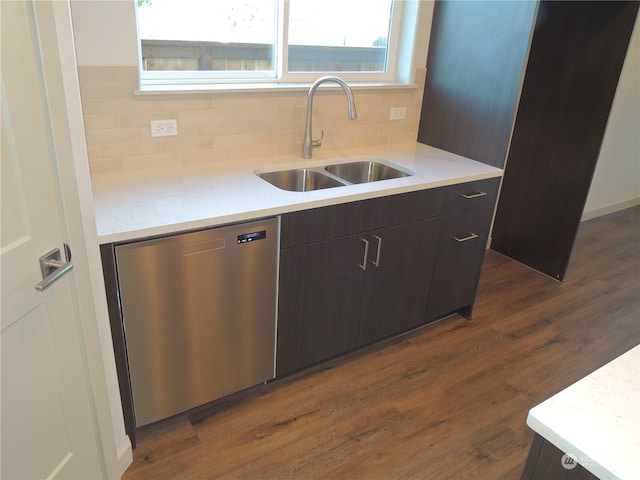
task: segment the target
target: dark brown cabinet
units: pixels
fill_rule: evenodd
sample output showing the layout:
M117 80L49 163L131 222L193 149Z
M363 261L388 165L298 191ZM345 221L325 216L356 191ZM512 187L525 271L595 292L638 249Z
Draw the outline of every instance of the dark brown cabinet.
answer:
M585 1L581 2L541 1L539 9L507 161L501 194L497 209L492 238L492 248L555 279L564 280L598 158L620 74L636 19L640 2Z
M277 360L277 376L284 375L426 322L426 308L445 189L428 190L311 210L284 215L282 219L282 244L280 267ZM310 230L316 232L315 238L309 235Z
M560 480L596 480L599 478L590 472L575 461L574 457L568 456L554 445L539 434L535 433L523 472L521 476L521 480L545 480L549 479Z
M513 121L517 105L521 75L526 62L530 36L537 6L535 1L478 1L440 0L435 3L427 63L427 68L418 137L418 141L503 169L508 149Z
M581 219L630 38L637 20L639 1L475 1L442 0L435 3L418 141L492 165L506 168L492 235L493 249L559 280L565 277L576 233Z
M485 251L500 180L499 177L485 180L454 185L448 188L443 219L441 227L433 278L428 301L428 319L436 319L455 312L470 318Z
M387 228L370 233L369 262L365 276L363 310L359 339L359 345L364 345L425 323L425 308L431 281L441 217L437 217Z
M357 257L362 258L362 246L357 236L349 236L281 251L278 318L277 354L276 371L281 375L332 357L355 348L358 343L363 292L362 284L365 272L355 265Z

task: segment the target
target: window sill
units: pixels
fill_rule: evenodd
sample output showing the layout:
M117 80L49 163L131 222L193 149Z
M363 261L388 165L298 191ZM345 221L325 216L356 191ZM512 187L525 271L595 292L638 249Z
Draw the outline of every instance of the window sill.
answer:
M229 93L252 93L271 92L294 91L308 91L312 83L240 83L238 84L168 84L142 85L139 89L134 91L134 95L171 95L194 94ZM348 82L350 87L354 90L383 90L387 91L398 90L415 90L420 86L415 83L385 82ZM338 86L326 85L321 88L341 88Z

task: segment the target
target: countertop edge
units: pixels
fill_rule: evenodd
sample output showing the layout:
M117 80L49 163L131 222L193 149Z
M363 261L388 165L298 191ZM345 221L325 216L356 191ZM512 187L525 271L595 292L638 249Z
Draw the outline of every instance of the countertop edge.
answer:
M382 149L368 152L362 151L330 153L309 163L366 156L382 157L415 171L415 176L364 184L344 186L312 192L288 192L280 190L257 177L254 172L268 168L278 169L284 166L300 164L300 159L284 157L181 167L100 174L93 176L94 202L99 244L121 243L274 216L301 210L417 191L490 178L501 177L503 170L422 144L411 145L402 147ZM158 218L156 223L151 222L150 217Z
M640 375L640 345L633 348L531 409L526 417L526 423L530 428L563 452L575 455L577 462L600 479L632 479L623 472L638 471L640 467L639 457L632 452L639 453L640 433L634 423L638 423L638 410ZM602 431L590 431L591 435L585 434L591 424L597 430L598 421L607 421L613 417L617 418L624 414L631 416L623 422L632 433L631 445L619 446L613 450L619 453L627 451L627 455L621 456L629 462L635 459L636 463L626 468L620 465L620 459L603 458L607 449L611 447L611 439ZM630 393L614 390L624 405L603 402L599 395L590 396L589 393L596 388L608 389L621 384L627 386ZM624 432L619 432L615 440L625 439ZM570 429L573 436L564 434L563 430ZM615 379L615 385L607 384L611 379ZM576 428L576 421L580 422L581 430Z

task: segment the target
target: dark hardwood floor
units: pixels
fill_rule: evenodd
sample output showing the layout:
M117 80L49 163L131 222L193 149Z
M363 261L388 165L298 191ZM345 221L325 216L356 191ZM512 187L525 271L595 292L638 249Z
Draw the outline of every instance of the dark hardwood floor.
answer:
M565 284L548 278L493 251L487 251L473 320L452 317L291 377L238 394L199 411L169 419L140 432L133 462L124 479L284 478L307 479L519 479L534 433L525 425L527 410L640 343L640 206L586 222L581 225Z

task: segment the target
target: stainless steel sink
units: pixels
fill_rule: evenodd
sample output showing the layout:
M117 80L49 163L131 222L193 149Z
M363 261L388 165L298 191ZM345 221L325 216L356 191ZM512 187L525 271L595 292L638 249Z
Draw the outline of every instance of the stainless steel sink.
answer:
M256 175L280 189L296 192L305 192L341 186L373 182L411 176L414 172L405 168L382 159L369 159L363 160L355 160L338 164L320 165L265 172L256 172Z
M373 161L358 161L346 163L325 166L326 171L343 179L353 184L364 183L399 178L409 176L410 174L398 169L384 163Z
M346 183L340 181L317 170L304 168L296 169L259 173L258 176L275 186L281 189L298 192L304 192L346 185Z

